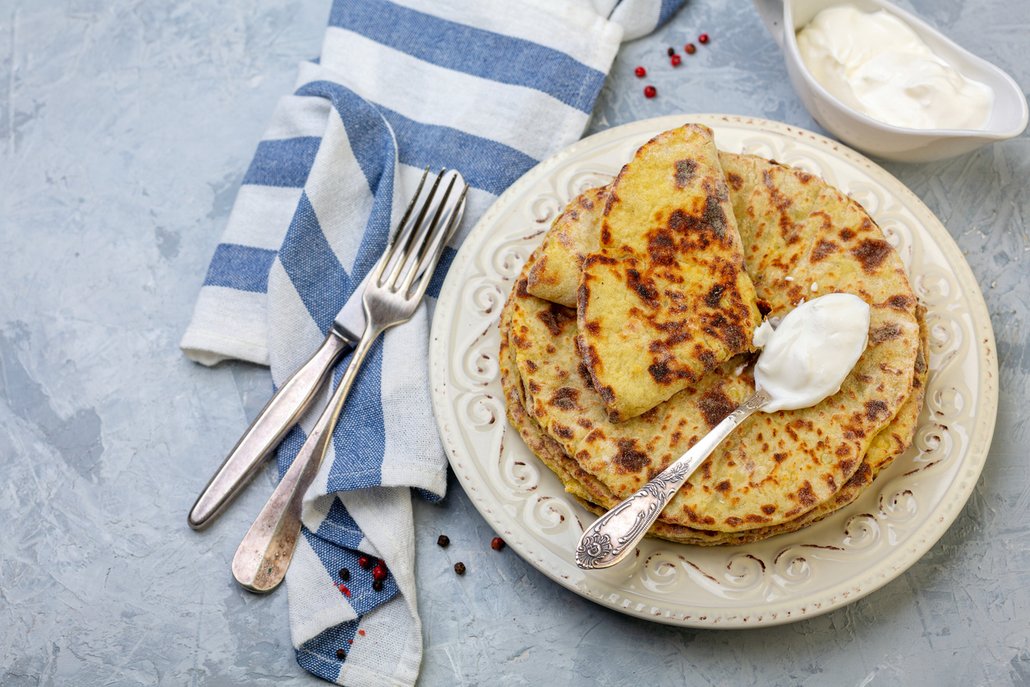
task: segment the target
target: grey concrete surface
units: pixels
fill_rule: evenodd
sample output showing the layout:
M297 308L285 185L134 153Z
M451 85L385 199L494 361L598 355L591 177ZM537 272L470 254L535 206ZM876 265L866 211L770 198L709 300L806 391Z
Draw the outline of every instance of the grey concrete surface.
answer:
M185 513L218 461L271 391L266 371L239 363L206 370L185 360L176 347L243 172L278 97L290 88L298 61L316 55L329 3L288 0L147 3L136 0L0 0L0 685L323 685L296 666L290 647L285 594L253 597L233 584L228 565L240 537L273 486L267 471L214 528L200 535L186 529ZM1030 471L1028 467L1030 379L1030 237L1027 232L1030 135L955 159L929 165L885 165L931 207L958 241L984 292L996 332L1001 372L1001 401L993 450L971 500L954 526L922 560L879 592L831 614L780 628L736 632L677 629L624 617L557 587L510 551L489 551L490 531L453 479L444 505L416 504L420 604L426 635L421 685L1030 685ZM716 111L763 116L818 130L789 87L780 55L747 2L691 2L657 35L626 45L605 88L590 131L658 114ZM1030 82L1030 4L998 0L914 0L907 5L965 45L1008 70L1025 89ZM705 30L713 40L676 71L666 66L665 46L680 46ZM647 64L660 96L645 101L634 65ZM457 558L469 565L464 579L448 572ZM432 544L441 531L454 542L446 551Z

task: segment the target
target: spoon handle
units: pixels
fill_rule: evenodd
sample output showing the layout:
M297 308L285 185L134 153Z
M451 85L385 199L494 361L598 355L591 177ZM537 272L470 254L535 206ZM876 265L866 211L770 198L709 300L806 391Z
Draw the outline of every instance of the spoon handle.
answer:
M771 396L761 388L754 393L703 437L689 450L632 496L617 505L595 521L583 534L576 551L576 564L583 569L597 569L610 567L621 561L645 535L660 513L689 477L727 436L748 417L769 402Z

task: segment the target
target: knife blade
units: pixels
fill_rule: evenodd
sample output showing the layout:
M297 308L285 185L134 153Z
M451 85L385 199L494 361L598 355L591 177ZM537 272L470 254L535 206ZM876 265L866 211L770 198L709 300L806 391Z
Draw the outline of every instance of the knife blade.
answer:
M266 404L230 452L221 466L198 497L187 518L189 526L195 530L203 529L222 513L255 476L266 460L313 401L318 391L328 379L336 361L358 341L365 327L365 315L361 297L370 278L367 274L348 299L336 317L325 340L315 352L278 390Z

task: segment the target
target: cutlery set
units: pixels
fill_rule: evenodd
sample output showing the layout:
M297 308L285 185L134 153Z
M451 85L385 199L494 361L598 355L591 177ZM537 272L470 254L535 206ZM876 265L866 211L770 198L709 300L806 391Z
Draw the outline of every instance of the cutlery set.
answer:
M427 168L382 257L355 290L336 317L324 342L272 397L234 447L197 500L187 517L190 527L197 530L207 527L241 492L305 411L311 406L335 364L350 347L354 347L352 358L328 403L313 426L297 456L242 541L233 559L232 570L236 581L251 592L266 593L275 589L286 574L300 533L303 496L314 479L331 442L333 430L366 355L382 332L411 318L421 302L442 252L462 218L468 186L458 172L442 170L429 185Z

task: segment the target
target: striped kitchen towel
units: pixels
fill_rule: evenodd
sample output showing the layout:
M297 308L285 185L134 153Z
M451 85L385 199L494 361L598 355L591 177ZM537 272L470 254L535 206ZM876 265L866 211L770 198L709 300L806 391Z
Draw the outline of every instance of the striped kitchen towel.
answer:
M581 137L621 39L645 34L666 20L684 0L335 0L318 62L302 64L295 91L281 101L245 175L221 242L217 247L181 346L189 357L206 365L233 358L270 365L274 384L280 384L322 341L334 316L379 256L424 167L458 169L471 185L464 222L446 252L428 293L434 298L456 248L475 221L505 188L540 160ZM387 331L370 352L337 426L329 453L304 503L302 536L287 578L291 634L300 665L326 680L349 685L411 685L417 680L423 641L416 603L411 488L433 499L444 496L447 466L432 417L428 378L428 303L406 325ZM323 402L290 433L277 454L280 474L290 465ZM380 590L373 587L374 563L379 561L387 573ZM335 370L334 385L348 362L344 359Z

